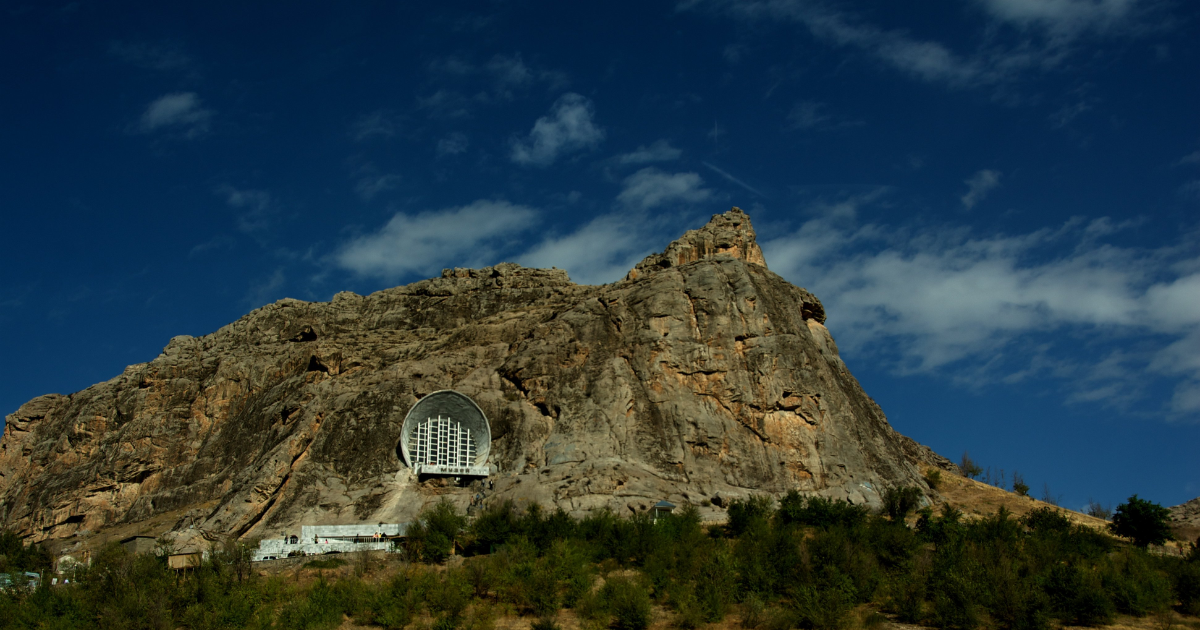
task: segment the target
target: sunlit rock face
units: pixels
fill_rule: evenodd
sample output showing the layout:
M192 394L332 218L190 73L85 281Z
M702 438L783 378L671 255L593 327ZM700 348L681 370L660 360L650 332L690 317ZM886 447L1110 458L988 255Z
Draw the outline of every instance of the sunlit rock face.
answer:
M734 208L643 261L621 282L600 286L575 285L562 270L527 269L513 264L443 271L443 276L362 296L342 292L325 304L282 299L201 338L175 337L153 362L130 366L119 376L75 394L39 396L9 416L0 448L0 524L43 539L59 539L125 524L211 535L272 536L314 523L405 522L431 501L517 500L580 513L603 507L627 514L663 499L679 504L794 489L874 505L885 488L906 484L925 488L916 463L950 464L894 431L839 358L818 298L767 270L747 214ZM418 478L406 464L400 446L405 416L422 397L449 388L470 397L490 421L489 481L457 486L450 478Z

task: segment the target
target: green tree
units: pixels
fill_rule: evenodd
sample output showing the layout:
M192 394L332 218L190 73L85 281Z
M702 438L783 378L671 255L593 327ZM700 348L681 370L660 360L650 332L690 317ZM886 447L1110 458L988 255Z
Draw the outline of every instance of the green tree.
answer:
M1151 544L1159 545L1173 538L1169 526L1170 511L1156 503L1139 498L1135 493L1127 501L1116 508L1109 526L1112 532L1119 536L1131 539L1137 546L1146 547Z
M882 498L883 510L893 522L902 521L914 510L919 506L921 494L918 488L907 486L898 488L894 487L886 490Z
M1021 496L1027 496L1030 488L1025 482L1023 477L1019 472L1015 471L1013 473L1013 491Z
M407 543L412 552L426 562L435 563L443 562L451 554L456 538L466 525L466 518L458 513L453 505L444 500L421 512L417 519L409 525L407 532Z

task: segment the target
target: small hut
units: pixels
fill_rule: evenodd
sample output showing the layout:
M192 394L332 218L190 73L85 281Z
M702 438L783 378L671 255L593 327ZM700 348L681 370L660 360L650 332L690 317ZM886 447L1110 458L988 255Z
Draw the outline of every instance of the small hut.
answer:
M144 554L155 552L156 541L156 537L136 535L121 539L120 544L125 550L131 554Z
M661 500L651 508L652 516L655 522L661 516L671 514L676 507L675 505L665 500Z
M186 548L173 553L168 558L168 567L175 570L185 570L198 568L201 564L203 554L199 551L190 548Z

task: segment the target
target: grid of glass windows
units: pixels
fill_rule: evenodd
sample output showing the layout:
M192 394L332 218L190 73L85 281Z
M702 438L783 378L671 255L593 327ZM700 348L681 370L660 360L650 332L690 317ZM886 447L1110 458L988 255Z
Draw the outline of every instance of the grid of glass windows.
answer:
M440 416L420 421L409 436L409 453L412 454L414 464L423 464L447 466L474 466L476 454L476 445L471 431L450 418Z

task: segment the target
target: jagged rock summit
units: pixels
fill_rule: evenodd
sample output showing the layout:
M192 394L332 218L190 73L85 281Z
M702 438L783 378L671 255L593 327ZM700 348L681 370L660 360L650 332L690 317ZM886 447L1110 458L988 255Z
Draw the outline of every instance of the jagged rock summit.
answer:
M629 514L665 498L680 505L793 489L875 505L884 489L902 484L925 487L917 464L951 465L895 431L840 360L819 299L768 271L748 216L735 207L639 263L623 281L601 286L576 285L560 270L527 269L513 264L443 271L442 276L364 296L340 292L328 304L282 299L203 337L174 337L159 357L73 395L41 395L9 416L0 446L0 524L42 541L78 540L112 528L203 532L209 536L271 536L309 524L407 521L428 503L445 498L465 506L477 495L561 507L575 514L602 507ZM398 449L403 419L419 398L446 388L473 398L491 422L490 483L459 486L449 478L417 478Z

